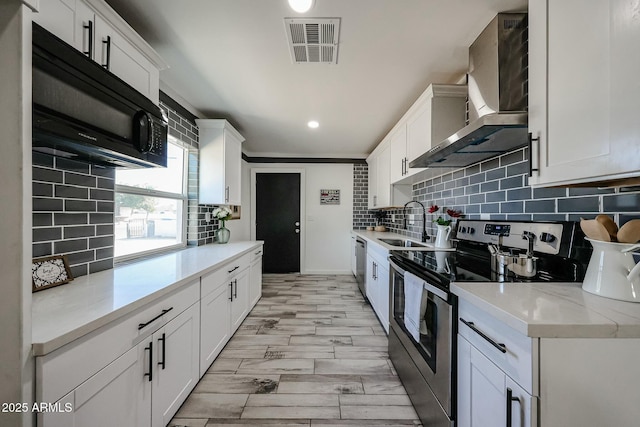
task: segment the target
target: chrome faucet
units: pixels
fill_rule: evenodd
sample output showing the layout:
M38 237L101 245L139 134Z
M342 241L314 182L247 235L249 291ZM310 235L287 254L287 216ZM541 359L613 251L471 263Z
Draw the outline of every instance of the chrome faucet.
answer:
M407 206L411 203L415 203L419 204L422 208L423 212L423 228L421 240L423 242L425 242L431 238L427 235L426 228L426 210L424 205L420 202L416 200L412 200L406 203L405 204L403 209L404 223L404 227L403 227L406 231L407 227L406 210Z

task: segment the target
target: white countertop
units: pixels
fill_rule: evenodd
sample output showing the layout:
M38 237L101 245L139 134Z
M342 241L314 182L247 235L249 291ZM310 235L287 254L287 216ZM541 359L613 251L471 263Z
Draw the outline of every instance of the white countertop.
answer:
M401 234L390 232L381 232L361 230L352 230L352 233L357 236L361 237L369 242L374 243L383 247L388 250L400 250L433 251L453 251L456 249L440 248L436 248L432 242L420 242L420 241ZM397 239L410 240L427 246L424 247L406 247L392 246L378 239Z
M262 242L249 241L229 243L223 245L213 244L190 248L131 263L119 265L112 269L80 277L67 284L34 293L32 304L32 340L34 356L44 355L129 313L173 291L231 260L251 251L262 244Z
M640 304L615 300L594 295L582 290L581 283L464 283L451 283L451 291L459 297L480 308L514 329L530 337L552 338L640 338Z

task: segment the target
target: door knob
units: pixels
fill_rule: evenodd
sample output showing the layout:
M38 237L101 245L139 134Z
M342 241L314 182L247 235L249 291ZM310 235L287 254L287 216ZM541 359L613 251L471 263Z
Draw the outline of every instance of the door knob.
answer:
M300 222L298 221L296 221L294 225L297 227L301 226L300 225Z

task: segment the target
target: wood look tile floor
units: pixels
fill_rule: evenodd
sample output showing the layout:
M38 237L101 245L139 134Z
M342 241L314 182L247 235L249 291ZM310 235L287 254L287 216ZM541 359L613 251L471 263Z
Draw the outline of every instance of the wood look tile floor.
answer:
M367 426L421 426L420 421L388 357L387 338L372 309L363 299L352 276L289 275L264 275L262 297L177 413L169 427L259 426L300 427Z

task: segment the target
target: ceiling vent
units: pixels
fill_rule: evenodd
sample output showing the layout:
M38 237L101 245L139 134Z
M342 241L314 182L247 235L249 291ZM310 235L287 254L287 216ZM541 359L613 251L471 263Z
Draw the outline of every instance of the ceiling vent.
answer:
M285 18L285 25L289 47L293 63L300 64L306 63L310 64L314 63L321 64L337 64L338 45L340 25L340 18Z

